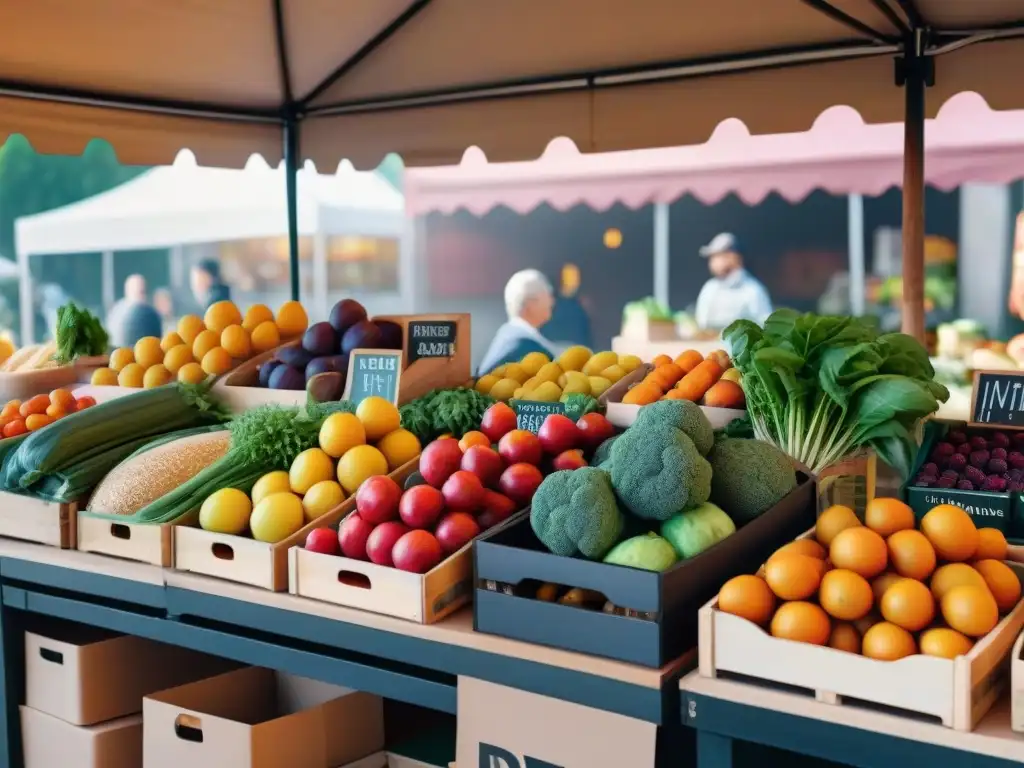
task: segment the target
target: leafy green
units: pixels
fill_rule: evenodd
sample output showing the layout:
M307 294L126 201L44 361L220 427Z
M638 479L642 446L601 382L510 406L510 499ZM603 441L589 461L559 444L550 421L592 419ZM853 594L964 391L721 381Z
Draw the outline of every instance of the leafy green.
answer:
M58 308L57 315L56 340L57 350L53 358L59 365L66 365L81 357L106 355L109 338L99 319L86 309L71 302Z
M769 317L762 328L747 320L736 321L722 335L731 348L734 363L742 373L748 413L755 437L772 443L816 473L868 447L905 477L909 472L914 451L913 430L918 421L934 412L949 396L948 390L934 380L934 371L924 348L912 337L898 333L880 334L874 324L858 318L821 316L780 309Z
M565 415L577 422L582 416L588 413L599 411L599 404L598 400L589 395L581 393L571 393L565 397L563 402Z
M424 445L443 434L461 437L467 432L479 429L485 411L497 401L470 388L436 389L427 394L408 403L400 408L401 422L402 426L414 434Z

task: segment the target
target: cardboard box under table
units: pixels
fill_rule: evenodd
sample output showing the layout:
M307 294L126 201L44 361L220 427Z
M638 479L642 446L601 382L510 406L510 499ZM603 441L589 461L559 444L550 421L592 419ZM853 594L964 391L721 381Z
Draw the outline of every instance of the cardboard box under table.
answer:
M141 768L143 757L142 715L136 714L91 726L75 726L60 719L26 706L20 706L23 761L24 768Z
M774 550L814 524L816 513L815 483L798 473L800 484L783 501L711 548L661 573L553 555L537 540L527 517L505 528L483 534L474 545L475 592L474 621L475 630L544 645L617 659L650 667L660 667L692 648L697 638L697 611L729 578L742 573L754 573ZM617 610L611 612L536 600L531 595L542 582L589 590L602 594Z
M65 503L52 502L31 495L4 491L0 491L0 537L4 537L33 542L66 549L75 548L77 540L77 502Z
M149 696L144 701L144 765L148 768L174 768L215 766L219 768L321 768L347 765L384 749L383 702L379 697L257 667L249 667Z

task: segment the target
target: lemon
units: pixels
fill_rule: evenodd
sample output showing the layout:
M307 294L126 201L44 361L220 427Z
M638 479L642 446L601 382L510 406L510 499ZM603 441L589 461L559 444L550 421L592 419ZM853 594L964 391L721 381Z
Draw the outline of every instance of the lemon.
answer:
M242 323L242 327L251 332L262 323L268 321L273 321L274 317L273 313L269 307L263 304L253 304L247 309Z
M402 426L398 408L391 402L381 397L371 396L361 401L356 410L356 415L363 425L366 433L366 439L371 442L375 442Z
M592 356L592 351L588 348L581 345L568 348L562 353L557 361L562 369L566 371L580 371Z
M199 333L206 329L204 322L201 318L192 314L188 314L179 319L177 326L177 332L183 343L192 344Z
M619 355L618 365L628 373L633 371L640 367L643 363L639 356L626 354L626 355Z
M523 357L519 364L525 369L530 376L536 376L542 367L551 362L550 358L545 354L541 352L531 352Z
M128 365L135 362L133 350L129 347L115 349L111 354L109 362L109 368L115 372L119 372Z
M253 350L257 354L268 351L280 345L281 341L281 336L278 328L276 324L273 320L268 320L259 324L251 333L251 343Z
M345 498L345 493L340 484L333 480L324 480L315 484L307 491L302 500L302 504L306 522L312 522L344 502Z
M212 347L203 357L201 363L202 370L206 373L212 375L221 375L230 370L232 363L231 357L222 347Z
M174 378L170 371L162 364L158 363L147 368L144 374L143 381L144 388L154 388L169 383Z
M180 335L174 331L166 333L160 343L161 348L165 353L176 346L183 344L184 342Z
M520 384L524 383L532 377L519 363L510 363L505 366L503 377L513 379Z
M327 417L320 428L319 437L320 448L330 457L339 458L352 448L366 443L366 432L363 424L356 415L349 413L335 413Z
M337 479L348 495L354 493L366 478L381 475L386 475L388 471L388 464L387 460L381 451L369 445L355 446L342 456L338 463L337 470Z
M249 332L240 325L230 325L221 332L220 339L220 346L233 358L240 360L248 358L251 353L251 345Z
M377 443L377 447L387 460L389 469L393 471L415 458L421 453L421 444L417 437L411 432L405 429L398 429L386 435Z
M605 351L596 354L588 360L582 369L582 372L589 376L603 375L602 373L605 369L618 364L618 356L615 352Z
M95 369L90 380L91 384L97 386L114 386L118 385L118 373L107 367Z
M289 485L292 492L299 494L304 494L316 483L334 478L334 464L330 456L319 448L311 448L302 452L293 460L289 472Z
M193 362L189 362L178 369L177 378L179 382L189 384L197 384L205 380L207 375L199 363Z
M270 543L277 543L299 531L305 523L305 516L301 501L296 495L286 492L279 492L267 496L258 503L253 510L250 520L250 529L255 540Z
M598 376L592 376L588 379L591 391L590 394L594 397L599 397L604 394L605 391L612 386L612 382L608 379Z
M238 308L232 301L224 300L213 303L207 309L203 319L206 328L218 334L231 325L241 325L242 317Z
M191 347L186 344L182 343L173 347L165 352L163 364L172 374L177 374L183 366L194 361Z
M289 473L282 470L267 473L260 477L253 486L251 493L251 497L253 504L257 504L264 498L272 493L287 492L291 491Z
M219 334L211 330L202 330L192 342L192 350L193 356L196 361L201 361L207 352L220 344L220 338Z
M628 373L619 365L617 364L607 367L597 375L614 383L617 382Z
M144 381L145 368L138 363L133 362L124 366L118 373L118 385L122 387L131 388L142 388Z
M494 385L500 380L497 377L491 374L487 374L478 379L475 385L475 389L478 393L486 395L489 394Z
M248 496L242 491L232 488L224 488L216 491L206 498L201 505L199 516L200 527L208 531L233 535L242 534L249 525L252 509L252 504Z
M563 373L562 368L556 363L547 363L540 368L535 375L538 387L540 383L547 382L555 383Z
M521 388L520 383L514 379L506 378L498 381L490 390L489 396L497 400L504 401L511 399L516 391Z
M285 337L294 337L304 332L308 325L308 317L304 308L298 301L291 300L282 304L277 313L276 320L277 327L281 335Z
M133 352L134 356L134 360L145 368L161 363L163 359L163 352L160 339L154 336L147 336L138 340L134 346Z

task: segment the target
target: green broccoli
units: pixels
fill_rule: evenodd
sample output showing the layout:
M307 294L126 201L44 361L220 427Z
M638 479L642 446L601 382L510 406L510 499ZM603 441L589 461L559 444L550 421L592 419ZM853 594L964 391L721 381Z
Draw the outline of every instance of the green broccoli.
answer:
M618 507L608 473L593 466L573 470L555 472L544 479L533 497L530 519L533 530L540 541L554 554L567 557L580 555L592 560L600 560L619 540L624 524L624 516Z
M692 441L683 431L666 424L639 426L637 421L616 441L612 449L612 486L629 511L638 517L651 520L666 520L678 512L701 505L708 500L712 482L710 465L699 452Z
M595 451L591 461L591 466L598 466L603 464L609 460L611 455L611 450L614 443L619 437L616 435L605 440L599 445Z
M656 425L668 425L683 431L692 441L702 456L707 456L713 446L715 438L713 427L699 405L685 400L661 400L640 409L638 416L631 428L645 428Z
M713 471L710 499L728 513L739 528L775 505L791 492L797 485L796 473L791 459L773 444L759 440L739 438L719 438L708 457Z

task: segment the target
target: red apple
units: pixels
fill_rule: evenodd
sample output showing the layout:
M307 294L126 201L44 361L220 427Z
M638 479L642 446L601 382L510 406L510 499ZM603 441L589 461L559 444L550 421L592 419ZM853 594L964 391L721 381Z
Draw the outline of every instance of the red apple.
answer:
M358 560L367 560L369 555L368 544L369 538L375 529L374 525L365 520L357 512L349 515L343 520L339 526L337 538L342 554L346 557Z
M523 463L518 463L510 466L503 472L499 482L500 490L521 507L526 506L531 502L533 496L543 479L543 475L537 467L531 464Z
M446 507L451 510L458 510L468 512L475 512L479 507L482 501L485 489L480 479L474 473L464 470L458 470L447 479L442 488L442 493Z
M604 415L597 413L589 413L584 415L575 423L581 438L581 445L587 452L592 452L606 440L615 435L615 427Z
M495 487L505 466L504 462L498 453L489 447L475 445L468 448L462 457L461 468L474 474L478 477L485 487Z
M361 517L368 522L374 525L398 519L398 508L402 493L401 488L396 481L387 476L373 476L364 481L358 488L355 498L356 508Z
M440 563L443 557L443 550L437 538L429 532L424 530L413 530L405 534L394 544L391 554L394 566L398 569L415 573L425 573Z
M589 465L584 458L582 450L578 449L574 449L565 451L557 455L552 463L553 471L574 470Z
M508 433L516 429L517 425L517 418L514 410L505 403L496 403L486 410L482 418L480 430L490 439L491 443L496 443Z
M436 527L434 533L444 553L450 555L462 548L480 534L481 529L476 519L468 513L456 511L448 513L441 518Z
M388 521L377 526L370 534L366 544L366 551L370 560L377 565L390 566L394 565L392 552L395 545L410 529L403 523L396 521Z
M545 453L552 456L556 456L577 447L581 440L580 434L575 422L567 416L560 414L550 414L545 419L538 433L538 438Z
M430 485L420 485L408 489L402 496L399 506L399 514L403 522L411 528L427 528L433 525L444 509L444 497L439 490Z
M502 437L498 445L498 454L509 464L525 463L537 466L541 463L543 456L543 449L539 437L529 431L516 429Z
M503 494L488 490L485 494L482 510L476 517L478 524L482 530L486 530L512 516L517 511L517 504L511 499Z
M304 546L307 551L315 552L328 555L338 555L340 544L339 538L340 532L337 534L331 529L327 527L321 527L313 530L308 534ZM365 541L364 543L364 553L365 551Z
M425 447L421 454L419 464L419 472L428 483L435 488L440 489L448 478L452 474L460 469L463 454L457 440L448 438L436 440Z

